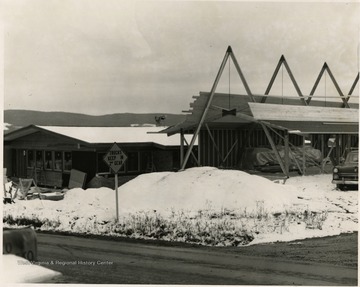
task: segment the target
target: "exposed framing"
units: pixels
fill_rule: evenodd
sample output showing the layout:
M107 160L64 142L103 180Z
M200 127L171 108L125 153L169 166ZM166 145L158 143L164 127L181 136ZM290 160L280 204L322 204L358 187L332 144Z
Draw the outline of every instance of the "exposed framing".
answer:
M196 129L189 145L184 137L183 129L181 132L181 143L180 160L181 166L180 171L184 169L191 154L200 166L201 147L199 144L198 155L197 159L192 151L194 144L197 138L200 140L199 134L204 125L211 141L212 153L217 152L212 158L218 160L221 165L225 162L239 143L239 139L236 139L229 150L224 150L222 142L219 147L215 138L208 125L212 120L216 120L216 117L210 119L206 117L210 108L222 109L222 116L227 115L233 115L237 117L253 123L259 124L264 132L280 166L284 174L289 178L290 159L289 155L291 152L289 138L289 131L284 127L278 126L263 120L258 120L235 109L230 110L230 105L228 110L225 108L212 105L213 100L217 86L221 77L227 61L231 58L234 64L251 102L256 102L255 96L251 91L237 61L235 56L230 46L229 46L225 54L203 110L199 121L191 127ZM323 66L317 78L309 96L305 97L301 91L289 66L283 54L277 65L265 92L265 94L260 100L261 103L265 103L277 76L283 64L295 88L300 100L304 106L308 106L325 71L327 71L339 95L343 102L343 107L350 108L348 103L350 96L354 90L359 80L359 72L357 75L348 96L344 96L331 71L326 62ZM280 135L284 142L285 152L285 158L282 159L277 149L269 129L274 130L274 128L285 131L284 137ZM303 134L303 160L302 165L295 159L296 164L302 174L305 174L305 137ZM189 146L185 155L184 148L184 141ZM322 141L321 151L324 155L324 147L325 143ZM231 146L227 144L227 149ZM192 98L198 98L197 95Z
M297 92L300 99L305 106L309 104L305 101L305 100L303 95L300 89L286 60L284 56L285 55L282 55L277 65L269 83L267 88L265 92L265 96L263 96L260 102L263 103L265 103L268 96L276 78L281 66L284 65L291 80Z
M325 62L321 69L319 74L310 93L310 94L306 101L308 105L309 104L310 104L312 98L323 75L326 70L328 73L340 97L343 102L344 107L349 108L350 108L349 104L348 103L349 97L345 97L338 84L329 67L326 62ZM351 94L356 85L356 81L357 82L359 78L359 74L358 74L352 87L349 94Z
M224 57L219 69L218 73L211 89L210 95L201 117L196 129L186 153L180 170L184 170L193 148L195 142L201 129L206 117L208 111L211 105L217 86L229 57L231 57L234 64L247 93L253 102L255 102L255 99L248 85L239 65L230 45L228 47Z

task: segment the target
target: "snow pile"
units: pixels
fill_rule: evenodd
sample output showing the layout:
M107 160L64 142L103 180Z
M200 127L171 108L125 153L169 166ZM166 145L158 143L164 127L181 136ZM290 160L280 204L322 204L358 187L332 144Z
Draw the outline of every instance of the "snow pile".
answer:
M228 209L246 210L250 213L256 212L259 202L264 202L264 208L270 212L281 212L285 208L291 206L296 199L296 194L293 190L274 183L262 177L251 175L241 171L231 170L221 170L211 167L205 167L201 168L192 168L178 173L170 172L155 173L142 175L120 187L120 194L121 200L119 201L122 211L131 213L140 210L155 210L162 213L172 210L179 210L194 211L211 208L215 210Z
M285 241L317 236L325 236L357 231L358 200L356 191L341 192L335 189L335 185L331 184L331 175L321 175L289 178L284 185L276 183L262 177L235 170L221 170L209 167L187 169L181 172L165 172L144 174L118 188L119 222L116 221L116 196L114 190L107 188L90 189L84 190L79 188L67 190L63 201L38 200L17 200L15 204L4 205L4 215L5 225L30 224L43 230L50 230L143 238L150 238L173 241L180 241L211 245L235 245L254 244L262 242Z
M61 275L61 273L39 265L35 265L31 262L21 257L16 256L11 254L7 254L2 256L3 262L3 271L2 282L5 283L42 283L50 280L56 277Z

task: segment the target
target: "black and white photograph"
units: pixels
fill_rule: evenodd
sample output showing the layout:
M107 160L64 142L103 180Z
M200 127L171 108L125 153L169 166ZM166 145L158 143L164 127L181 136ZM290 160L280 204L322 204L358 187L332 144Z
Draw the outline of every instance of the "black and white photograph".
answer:
M48 284L54 285L81 284L103 285L322 286L358 286L358 187L360 27L360 1L320 1L84 0L3 0L1 4L1 74L3 124L1 160L3 164L2 240L3 244L1 285Z

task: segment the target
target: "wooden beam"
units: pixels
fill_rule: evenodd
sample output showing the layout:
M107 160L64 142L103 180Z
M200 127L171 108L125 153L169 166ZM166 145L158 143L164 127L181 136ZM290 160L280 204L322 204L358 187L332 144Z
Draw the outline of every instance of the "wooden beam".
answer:
M291 150L290 148L290 153L292 154L294 161L301 174L303 174L303 171L298 161L295 156L295 155Z
M287 71L294 86L298 94L299 97L300 95L301 100L306 107L307 105L307 103L303 97L303 95L295 79L287 62L284 56L282 56L283 58L283 63Z
M353 84L352 85L348 94L349 95L347 101L349 101L349 99L353 92L359 80L360 71L359 73L358 71L358 73Z
M315 82L313 87L307 100L307 104L310 104L310 100L311 101L314 94L320 81L325 70L325 64L327 63L324 63L323 67L322 67L320 72Z
M225 66L230 54L232 53L231 47L229 46L225 54L217 75L214 82L206 105L203 111L202 115L198 124L195 132L190 143L190 145L185 155L184 161L181 170L184 170L190 155L192 152L193 147L197 137L199 133L203 123L205 120L208 111L215 93L216 88L223 72Z
M201 144L202 144L201 142L202 140L200 135L198 138L198 158L197 156L198 161L198 165L201 166L201 162L202 158L201 155L202 149Z
M265 92L265 97L264 95L261 99L261 103L264 103L266 100L267 96L269 93L275 80L281 66L282 65L284 65L291 80L295 88L300 99L304 105L307 105L307 102L306 102L302 93L296 81L288 64L284 56L285 55L282 55L276 67L268 86Z
M339 86L336 80L327 64L325 63L327 71L335 87L338 92L339 96L340 95L345 107L347 108L351 108L350 107L347 101L344 97L344 95Z
M205 124L205 126L207 130L211 140L212 140L213 143L215 148L218 153L218 156L222 162L223 160L223 156L216 143L209 128L207 124Z
M289 134L286 130L285 132L284 139L284 145L285 151L284 149L285 155L285 169L288 175L289 173L289 162L290 164L289 155Z
M199 160L198 160L192 150L191 153L191 154L194 159L197 163L198 166L200 166L200 164ZM185 137L184 136L184 140L187 146L189 147L189 145Z
M284 174L288 177L289 177L289 173L286 170L283 162L279 154L278 150L277 150L272 138L265 124L261 123L260 123L266 135L273 150L276 158Z
M335 159L337 166L340 162L340 138L339 134L336 134L335 137L336 147L335 145L336 153L336 159Z
M289 153L291 153L295 162L295 163L297 166L301 174L303 174L303 171L295 156L295 154L290 150L292 149L289 149ZM285 137L284 137L275 130L272 127L268 126L272 131L285 141ZM323 169L320 164L319 164L310 158L309 158L313 163L315 165L321 169L322 171ZM290 142L289 141L289 146L296 147L295 145Z
M307 106L308 107L300 106L282 105L272 104L248 103L250 107L251 111L253 115L256 120L293 121L306 122L311 121L316 122L353 123L358 123L359 119L359 109L346 109L325 107Z
M260 102L263 103L265 103L267 96L269 93L275 80L280 68L282 64L282 61L283 57L281 57L276 67L271 79L265 92L265 96L262 97Z
M340 97L343 102L343 106L347 108L350 108L348 101L349 97L346 97L341 90L338 84L329 67L326 62L325 62L321 70L313 87L307 100L308 105L309 104L318 85L320 80L323 75L324 72L327 71L338 93ZM352 92L352 88L355 87L354 84L356 85L356 81L358 80L359 73L351 89L349 93L350 95Z
M321 137L321 154L324 159L325 151L325 135L323 134L319 136Z
M238 139L237 139L230 149L226 156L225 157L222 162L222 164L226 161L228 157L231 153L237 144L238 143Z
M184 136L184 132L182 128L180 131L180 167L182 166L184 159L184 141L185 137Z
M248 96L251 98L252 102L256 102L256 101L251 91L243 74L235 56L233 52L231 51L230 55L232 59L236 69L239 75L244 86Z
M303 154L303 169L302 174L305 175L306 173L306 159L305 144L305 136L303 136L303 142L302 146Z

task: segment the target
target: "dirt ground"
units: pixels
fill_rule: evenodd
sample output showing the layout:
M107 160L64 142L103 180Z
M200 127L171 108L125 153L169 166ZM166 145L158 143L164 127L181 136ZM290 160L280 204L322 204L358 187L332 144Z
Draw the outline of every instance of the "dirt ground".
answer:
M358 267L358 233L357 233L345 234L337 236L314 238L289 242L256 245L238 248L227 248L229 252L236 252L246 255L265 257L276 257L302 261L325 263L344 266Z
M60 278L47 283L138 284L187 284L198 285L202 284L221 285L286 285L327 286L331 285L342 286L357 286L357 245L358 233L322 238L314 238L298 241L258 245L243 247L209 247L183 243L117 238L96 238L92 236L86 237L39 234L39 262L54 262L53 269L63 274ZM69 265L58 264L57 262L75 261L85 262L108 261L114 263L108 266L102 265L89 266L85 264Z
M266 243L240 247L212 247L200 246L193 244L189 244L178 242L159 241L127 238L107 237L108 240L113 241L123 241L144 243L148 243L154 245L175 246L179 246L187 248L192 248L193 245L199 248L209 249L220 248L225 252L236 253L243 255L266 257L294 260L304 262L326 263L341 266L353 267L357 268L358 264L358 232L348 233L335 236L312 238L287 242ZM105 239L102 236L90 235L82 235L81 237ZM53 232L41 232L51 234Z

